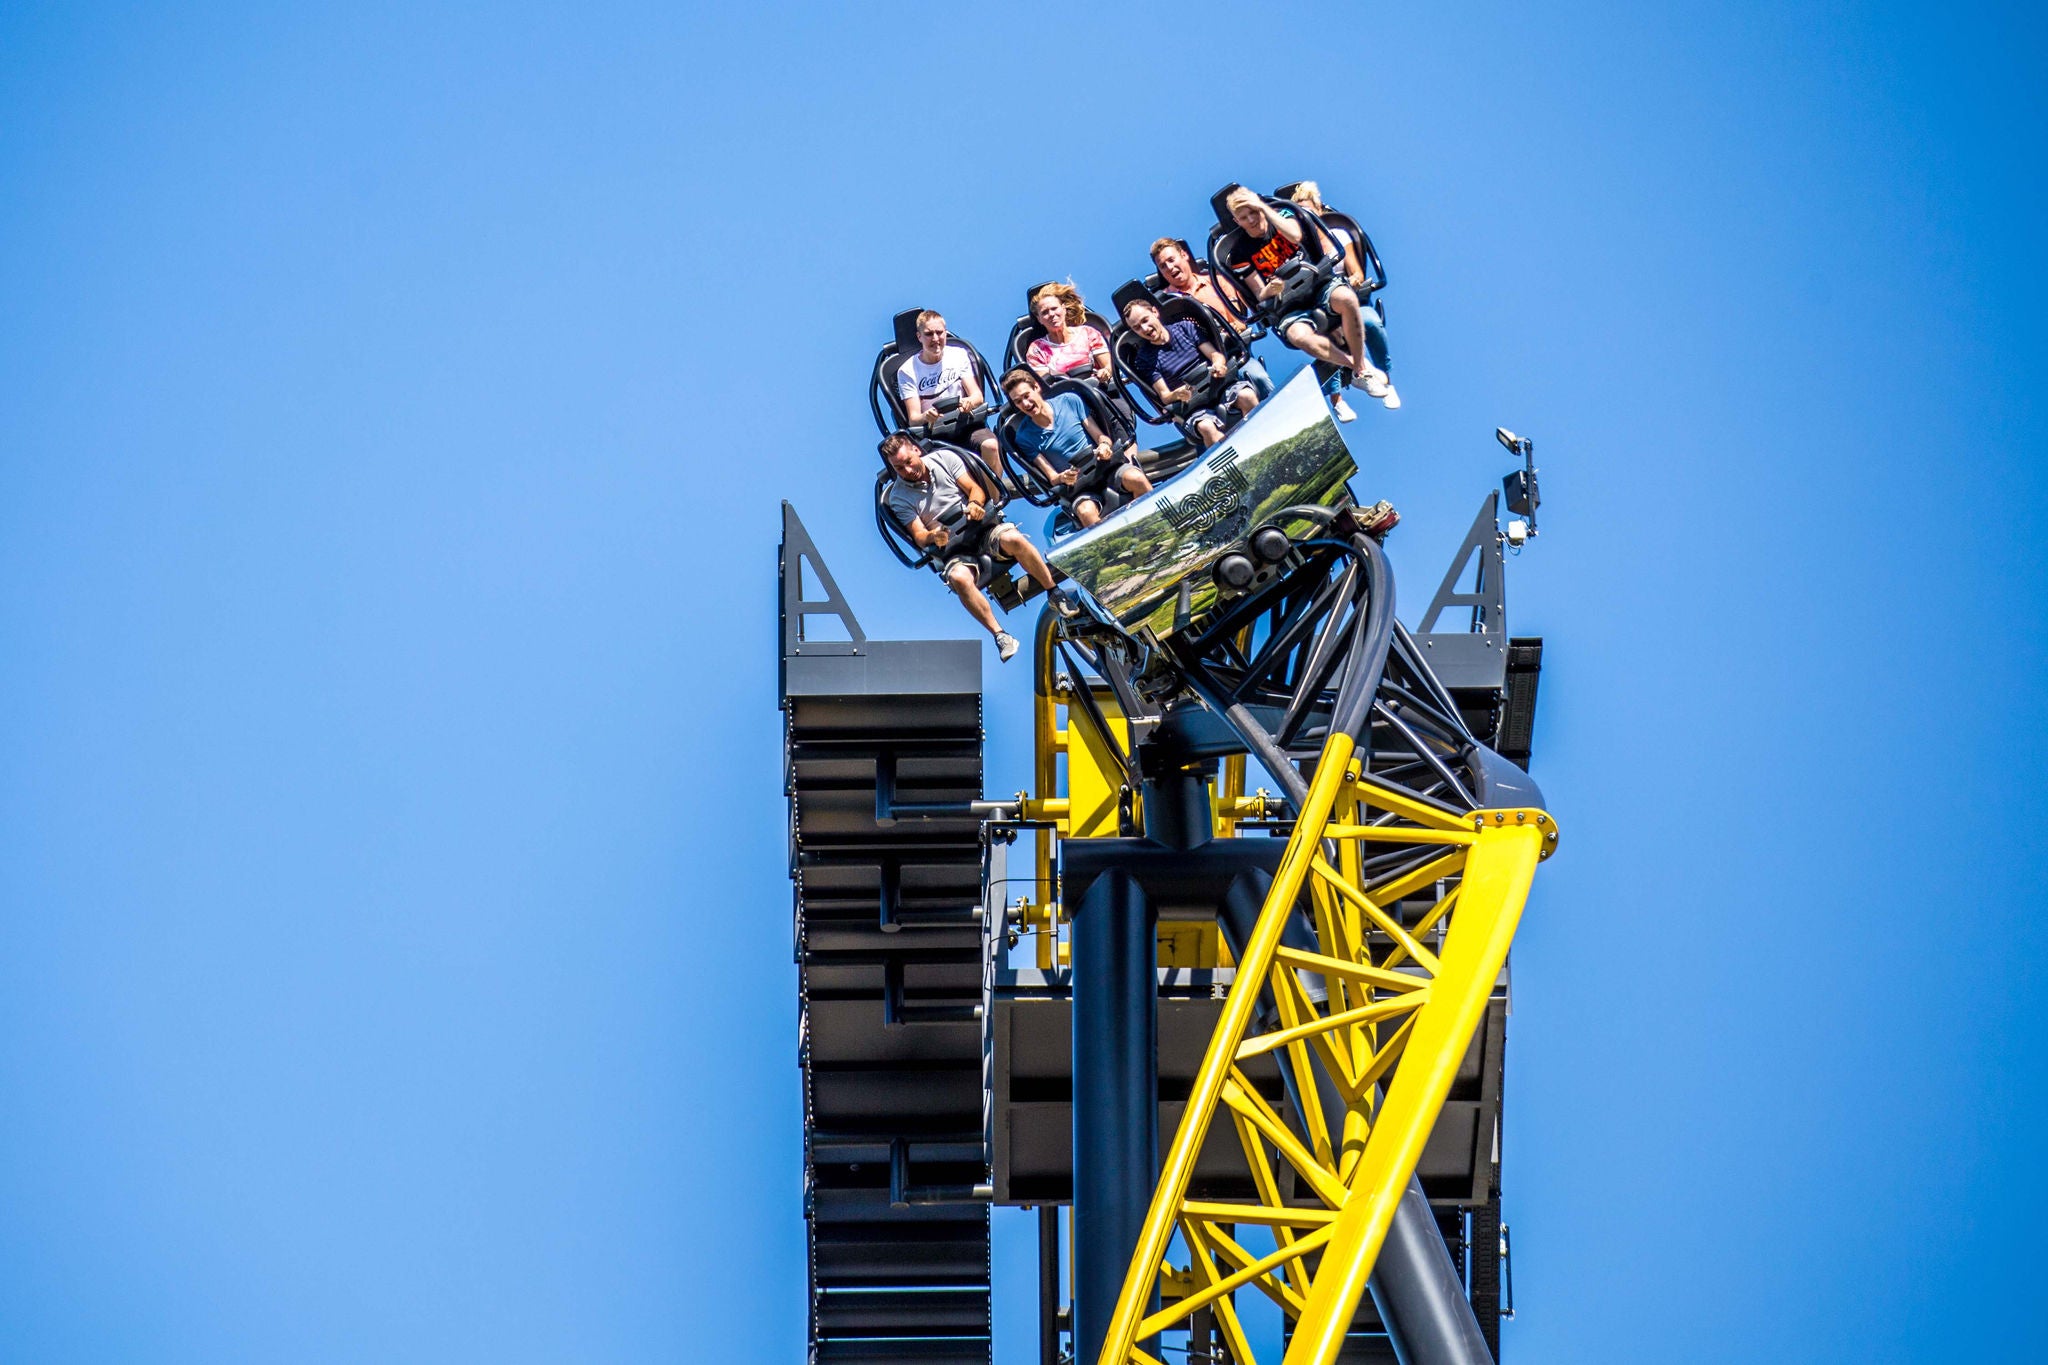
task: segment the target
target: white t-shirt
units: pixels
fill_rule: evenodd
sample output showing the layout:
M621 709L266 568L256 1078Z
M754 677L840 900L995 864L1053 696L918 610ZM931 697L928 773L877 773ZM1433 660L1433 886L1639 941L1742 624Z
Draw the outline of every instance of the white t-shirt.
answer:
M965 514L966 500L959 491L958 480L966 474L964 463L952 452L936 449L924 453L927 481L921 485L897 477L889 494L889 507L900 523L907 527L914 518L921 518L929 528L945 526L956 534L968 523Z
M899 398L905 402L914 394L928 407L944 401L958 401L962 395L964 382L972 372L972 358L964 347L950 343L943 348L941 360L935 364L924 362L921 353L914 353L898 372L897 389Z

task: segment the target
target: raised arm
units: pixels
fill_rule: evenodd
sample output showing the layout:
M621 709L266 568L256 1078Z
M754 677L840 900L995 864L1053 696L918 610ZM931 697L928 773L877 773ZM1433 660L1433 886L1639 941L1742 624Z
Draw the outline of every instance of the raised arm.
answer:
M1283 235L1292 243L1299 246L1303 239L1303 229L1298 218L1292 215L1278 212L1262 198L1258 202L1260 210L1265 216L1272 230Z

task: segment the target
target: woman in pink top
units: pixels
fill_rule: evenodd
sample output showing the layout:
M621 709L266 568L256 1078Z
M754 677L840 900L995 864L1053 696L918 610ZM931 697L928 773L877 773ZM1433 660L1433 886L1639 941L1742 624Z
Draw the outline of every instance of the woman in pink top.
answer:
M1086 321L1085 305L1077 288L1070 283L1045 285L1031 298L1031 313L1046 334L1026 347L1025 362L1042 377L1091 377L1106 388L1112 381L1112 362L1107 342L1100 331Z

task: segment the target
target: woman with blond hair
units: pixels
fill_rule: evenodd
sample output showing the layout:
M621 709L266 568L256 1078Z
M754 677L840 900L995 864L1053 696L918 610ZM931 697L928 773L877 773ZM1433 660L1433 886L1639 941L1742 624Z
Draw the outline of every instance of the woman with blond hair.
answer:
M1107 391L1112 381L1112 361L1108 343L1101 331L1088 322L1085 305L1077 287L1071 282L1042 285L1030 298L1031 315L1045 333L1025 349L1024 360L1040 377L1049 379L1070 376L1093 379Z
M1326 224L1343 248L1347 274L1354 287L1363 287L1367 279L1360 244L1340 222L1331 222ZM1303 179L1289 188L1288 197L1291 202L1322 218L1331 212L1324 205L1317 182Z

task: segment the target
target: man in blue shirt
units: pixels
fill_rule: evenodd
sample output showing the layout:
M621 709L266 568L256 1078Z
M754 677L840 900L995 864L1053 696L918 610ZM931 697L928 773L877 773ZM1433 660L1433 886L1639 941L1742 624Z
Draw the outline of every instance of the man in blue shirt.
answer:
M1005 376L1001 384L1021 419L1007 427L1012 441L1058 491L1062 504L1082 528L1097 524L1104 514L1101 497L1112 481L1130 498L1150 492L1153 485L1127 454L1119 454L1078 395L1064 392L1048 398L1036 373L1019 366Z
M1250 412L1259 399L1250 381L1235 378L1209 406L1193 407L1195 382L1225 379L1229 366L1220 351L1204 338L1197 322L1184 318L1166 324L1157 306L1143 298L1133 298L1123 308L1123 319L1140 341L1132 360L1137 376L1150 387L1163 409L1181 404L1179 419L1204 448L1222 441L1225 429L1224 409L1235 409L1239 416Z

